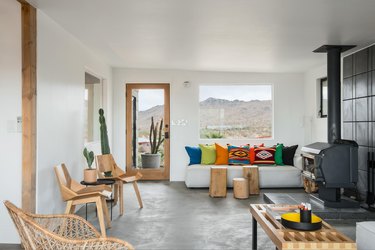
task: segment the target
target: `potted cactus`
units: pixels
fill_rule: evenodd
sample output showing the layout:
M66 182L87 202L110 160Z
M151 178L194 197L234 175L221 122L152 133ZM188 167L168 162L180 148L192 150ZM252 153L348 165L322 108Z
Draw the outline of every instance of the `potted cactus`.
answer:
M97 181L97 176L96 169L94 169L92 168L92 164L94 160L94 152L92 151L88 151L86 147L83 152L84 157L85 157L87 162L88 168L84 170L84 181L88 183L92 183Z
M99 115L100 129L100 133L101 149L102 155L106 155L110 154L110 150L108 136L106 122L104 115L104 111L101 107L101 109L99 109ZM103 173L105 177L111 177L112 175L112 171L107 171Z
M149 137L150 145L151 149L149 153L145 153L141 155L142 165L143 168L160 168L161 154L159 153L159 149L161 145L164 141L163 128L163 119L161 119L160 123L160 125L158 121L155 125L154 123L154 119L155 118L151 117L151 123Z

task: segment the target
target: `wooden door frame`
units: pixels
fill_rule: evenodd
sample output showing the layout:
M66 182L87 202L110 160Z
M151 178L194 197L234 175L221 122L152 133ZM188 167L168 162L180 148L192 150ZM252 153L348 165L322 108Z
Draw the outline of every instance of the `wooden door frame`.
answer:
M165 132L170 132L170 83L127 83L125 97L126 95L126 136L126 172L132 174L140 171L143 175L143 180L170 180L170 142L169 138L164 141L164 152L168 157L164 158L164 169L134 169L132 165L132 148L127 146L132 144L132 123L128 121L132 121L132 89L164 89L164 124L169 126L167 128L164 126Z

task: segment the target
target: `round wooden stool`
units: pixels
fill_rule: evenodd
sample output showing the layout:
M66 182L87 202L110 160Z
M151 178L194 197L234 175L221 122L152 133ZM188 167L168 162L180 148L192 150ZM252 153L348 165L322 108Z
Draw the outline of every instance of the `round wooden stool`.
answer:
M241 199L248 199L249 195L249 193L248 180L244 178L233 178L233 192L234 198Z

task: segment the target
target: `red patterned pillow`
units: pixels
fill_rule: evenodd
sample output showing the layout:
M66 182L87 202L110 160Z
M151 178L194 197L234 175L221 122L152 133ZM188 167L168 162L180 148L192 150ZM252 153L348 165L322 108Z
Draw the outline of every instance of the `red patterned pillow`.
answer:
M259 147L254 149L255 157L254 164L269 164L267 165L275 164L275 155L276 149L274 148Z

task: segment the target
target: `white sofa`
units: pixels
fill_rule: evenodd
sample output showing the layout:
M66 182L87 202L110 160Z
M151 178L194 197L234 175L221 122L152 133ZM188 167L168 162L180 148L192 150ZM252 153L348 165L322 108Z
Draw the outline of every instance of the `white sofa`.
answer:
M375 221L364 221L366 222L361 222L357 223L356 228L356 237L357 249L360 250L375 250Z
M289 188L302 187L303 185L301 177L302 161L301 156L294 156L294 162L295 166L286 165L282 166L263 166L259 165L259 182L260 188ZM208 165L195 164L186 167L185 178L185 183L188 188L205 188L209 187L210 179L210 167L216 165ZM232 165L219 165L222 166L227 166L227 187L233 187L232 179L238 177L242 177L242 166Z

